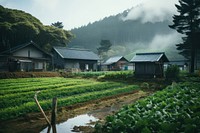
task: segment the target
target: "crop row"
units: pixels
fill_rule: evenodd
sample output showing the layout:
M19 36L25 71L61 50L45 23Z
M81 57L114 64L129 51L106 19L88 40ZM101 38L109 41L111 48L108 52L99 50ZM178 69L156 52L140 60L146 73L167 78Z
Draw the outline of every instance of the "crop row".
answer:
M95 91L99 91L107 89L110 89L122 86L122 83L121 85L118 83L98 82L91 83L87 84L76 85L70 86L65 86L53 89L49 89L43 90L41 91L39 100L43 100L50 99L53 97L64 97L78 94ZM31 101L33 101L33 96L34 98L35 91L31 91L29 92L21 93L17 93L8 95L1 97L0 98L0 108L6 108L12 106L17 106L24 103Z
M11 80L10 83L8 79L7 79L3 81L0 81L3 83L0 83L1 85L0 91L1 90L7 90L11 89L11 90L15 89L31 87L34 85L35 86L48 85L49 83L49 79L47 78L39 78L35 79L31 79L33 80L27 79L17 79L20 81L16 82L15 83L16 79L9 79ZM57 84L66 83L66 80L63 78L52 78L51 83L52 84ZM77 79L75 80L69 79L68 82L73 83L81 82L84 80Z
M134 90L139 88L137 87L139 86L132 86L125 87L108 90L103 91L91 92L81 94L73 96L66 97L60 98L58 100L58 107L66 106L74 104L88 101L98 99L103 97L115 95L121 93L129 92ZM0 111L0 119L2 120L11 118L15 118L23 115L27 113L34 112L38 112L38 108L37 108L35 103L33 102L28 102L24 104L19 106L11 107L1 110ZM48 100L44 100L40 102L41 105L44 110L47 110L51 108L51 101L49 98Z
M142 100L140 100L133 104L128 106L123 107L119 112L112 116L107 117L105 124L96 124L95 128L97 133L111 133L128 132L126 133L133 132L189 132L200 132L200 116L199 118L200 112L200 96L199 98L200 92L199 83L186 82L188 83L181 83L177 85L170 86L162 91L158 92L151 96Z
M118 93L129 92L133 90L138 89L138 86L130 85L126 85L121 83L111 82L100 82L88 80L78 79L68 79L60 78L60 80L64 80L68 84L63 84L63 86L55 87L51 87L53 88L49 87L54 85L52 84L51 83L51 79L56 80L54 78L50 78L46 80L48 81L49 79L49 85L45 89L41 89L38 98L44 110L47 110L51 108L51 100L54 96L58 98L58 107L65 106L81 102L83 102L108 96L118 94ZM34 89L32 90L29 88L23 89L25 88L21 88L23 91L16 93L9 93L11 91L12 90L6 91L8 92L8 94L5 93L4 95L0 96L0 119L3 120L13 118L24 115L27 113L33 112L37 112L39 111L35 103L33 98L35 93L38 89ZM39 85L38 87L34 87L36 88L40 88ZM17 81L15 84L16 84L17 87ZM41 81L41 85L43 84ZM28 81L27 84L29 84ZM18 82L21 83L23 82Z
M0 93L0 100L2 95L3 96L14 93L21 93L33 91L43 90L50 89L55 89L60 87L69 86L75 85L80 84L78 85L88 84L89 82L78 81L74 82L75 81L71 82L67 81L69 82L64 81L66 82L62 81L64 82L60 82L56 83L55 82L47 83L39 83L37 84L29 83L29 86L27 87L21 86L23 87L18 86L18 88L12 89L1 90ZM13 88L13 86L10 87Z

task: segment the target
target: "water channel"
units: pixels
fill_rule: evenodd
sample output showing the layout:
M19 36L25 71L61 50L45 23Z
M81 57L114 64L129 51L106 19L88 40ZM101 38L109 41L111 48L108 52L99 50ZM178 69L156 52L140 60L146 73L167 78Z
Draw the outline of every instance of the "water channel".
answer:
M79 115L73 118L71 118L64 122L56 125L57 132L60 133L75 133L71 130L73 130L74 126L86 126L90 125L90 126L94 127L94 124L90 124L97 121L98 119L91 115L87 114L81 114L83 115ZM47 133L47 131L48 127L45 128L45 129L40 132L41 133Z

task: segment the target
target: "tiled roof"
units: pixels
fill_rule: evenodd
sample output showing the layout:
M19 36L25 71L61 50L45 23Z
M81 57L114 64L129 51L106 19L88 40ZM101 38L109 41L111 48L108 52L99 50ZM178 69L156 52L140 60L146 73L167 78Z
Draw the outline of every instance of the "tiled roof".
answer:
M131 62L156 62L160 60L162 57L164 62L168 62L169 61L164 52L158 52L156 53L137 53L131 60Z
M61 47L54 47L54 49L62 58L67 59L74 59L89 60L99 60L99 59L98 55L93 52L88 50L71 48Z

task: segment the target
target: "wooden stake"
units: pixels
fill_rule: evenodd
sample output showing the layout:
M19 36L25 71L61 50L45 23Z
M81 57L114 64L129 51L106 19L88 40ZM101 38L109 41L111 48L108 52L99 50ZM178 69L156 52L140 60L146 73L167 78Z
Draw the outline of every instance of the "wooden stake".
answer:
M35 94L34 98L36 103L39 108L47 123L50 128L51 126L51 124L48 118L41 107L37 99L37 94L41 91L37 91Z
M53 132L53 133L57 133L56 128L56 120L57 106L57 98L53 98L52 103L52 109L51 120L51 124Z

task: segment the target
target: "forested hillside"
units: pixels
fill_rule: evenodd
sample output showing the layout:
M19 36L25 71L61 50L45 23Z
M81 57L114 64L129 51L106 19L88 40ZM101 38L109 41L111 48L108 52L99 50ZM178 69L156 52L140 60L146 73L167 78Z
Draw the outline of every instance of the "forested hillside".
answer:
M32 40L33 41L41 47L46 50L50 50L53 45L58 45L65 46L68 42L73 36L71 33L65 30L61 29L51 26L46 26L41 23L38 19L34 17L30 14L26 13L23 11L5 8L4 7L0 5L0 51L2 51L13 47L19 45L29 42Z
M162 51L166 52L169 58L176 57L180 57L176 49L175 44L180 43L181 37L173 30L167 26L172 22L167 19L162 21L150 22L142 22L141 18L134 20L129 19L125 19L131 10L127 10L114 16L107 17L102 20L93 23L89 23L87 26L83 26L79 28L72 29L71 32L67 31L63 29L52 26L46 26L42 24L39 20L30 14L26 13L23 11L5 8L2 6L0 6L0 51L2 51L24 43L26 43L32 40L33 41L45 50L50 51L52 46L59 46L78 47L92 50L97 53L97 49L100 45L101 40L109 40L112 44L112 48L107 52L107 57L118 55L122 55L127 57L129 59L133 57L136 52L153 52ZM73 40L73 33L75 37Z
M161 22L149 22L143 23L140 19L134 20L125 20L124 18L126 17L130 10L127 10L115 16L106 17L102 20L87 25L79 28L73 29L71 31L76 37L69 43L69 47L78 47L90 49L94 51L99 47L100 41L105 39L110 40L113 45L111 49L108 53L108 56L121 55L128 56L126 57L131 58L135 52L148 52L165 51L169 55L173 56L178 53L176 49L175 45L180 38L179 38L177 33L169 28L170 21L166 20Z

